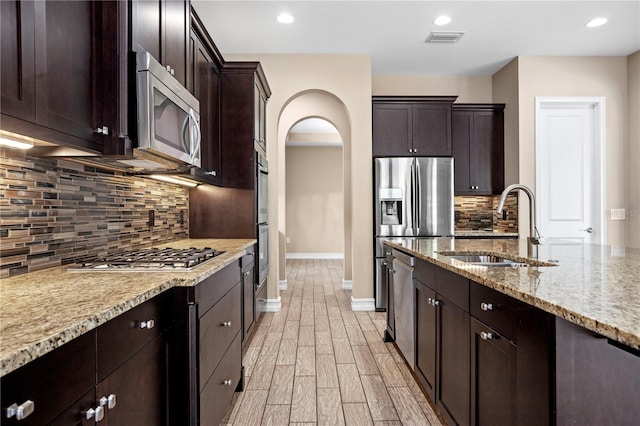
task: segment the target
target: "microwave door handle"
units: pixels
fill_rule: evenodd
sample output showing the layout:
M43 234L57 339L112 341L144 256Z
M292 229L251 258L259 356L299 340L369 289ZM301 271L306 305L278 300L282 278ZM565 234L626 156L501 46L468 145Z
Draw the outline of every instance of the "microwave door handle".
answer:
M191 144L195 145L190 153L192 162L196 159L196 156L200 154L201 141L202 137L201 136L201 128L195 115L194 111L190 108L189 115L190 119L193 120L194 125L196 134L195 141Z
M189 148L186 143L185 133L189 128L189 123L191 119L191 111L185 118L183 122L180 137L183 148L185 152L189 155L191 155L190 149Z

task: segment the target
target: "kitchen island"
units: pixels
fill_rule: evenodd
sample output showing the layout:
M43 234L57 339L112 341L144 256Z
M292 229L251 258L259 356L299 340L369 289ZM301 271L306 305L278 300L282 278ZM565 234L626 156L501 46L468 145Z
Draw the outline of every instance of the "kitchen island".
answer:
M186 248L193 247L199 248L210 247L226 252L189 272L69 272L66 267L57 267L0 280L0 378L5 375L71 341L173 287L189 287L197 285L244 255L247 249L255 244L255 239L185 239L157 246L162 247Z
M521 240L407 239L385 240L391 252L392 271L390 284L395 302L388 320L387 337L393 338L427 394L448 424L471 425L556 425L597 424L636 425L640 415L637 397L640 393L640 321L638 280L640 276L640 250L557 241L541 246L537 259L527 258L527 241Z
M608 246L591 244L580 245L551 241L539 247L539 261L552 261L558 266L530 267L488 267L466 264L441 254L442 252L491 253L527 261L527 240L487 239L470 240L450 239L426 239L398 238L386 240L386 244L503 293L590 330L636 349L640 349L640 249L627 248L622 250Z

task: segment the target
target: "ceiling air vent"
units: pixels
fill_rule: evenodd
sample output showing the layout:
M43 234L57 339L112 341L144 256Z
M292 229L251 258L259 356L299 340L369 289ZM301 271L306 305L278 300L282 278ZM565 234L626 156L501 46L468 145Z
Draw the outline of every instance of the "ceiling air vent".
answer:
M464 34L464 32L431 32L428 37L426 41L428 43L457 43Z

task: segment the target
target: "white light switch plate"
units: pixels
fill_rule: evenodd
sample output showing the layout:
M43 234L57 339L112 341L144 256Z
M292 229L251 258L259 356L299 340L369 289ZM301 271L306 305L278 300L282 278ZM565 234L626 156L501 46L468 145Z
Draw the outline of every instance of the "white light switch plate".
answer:
M626 218L626 213L625 209L611 209L611 220L625 220Z

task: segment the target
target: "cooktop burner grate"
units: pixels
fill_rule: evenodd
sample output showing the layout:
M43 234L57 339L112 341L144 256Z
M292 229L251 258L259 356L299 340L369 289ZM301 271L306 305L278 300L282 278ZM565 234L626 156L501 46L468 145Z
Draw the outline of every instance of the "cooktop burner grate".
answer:
M224 251L220 251L207 247L199 249L193 248L178 249L177 248L152 248L132 250L109 255L99 260L82 262L78 267L67 268L70 271L188 271L195 267L224 253Z

